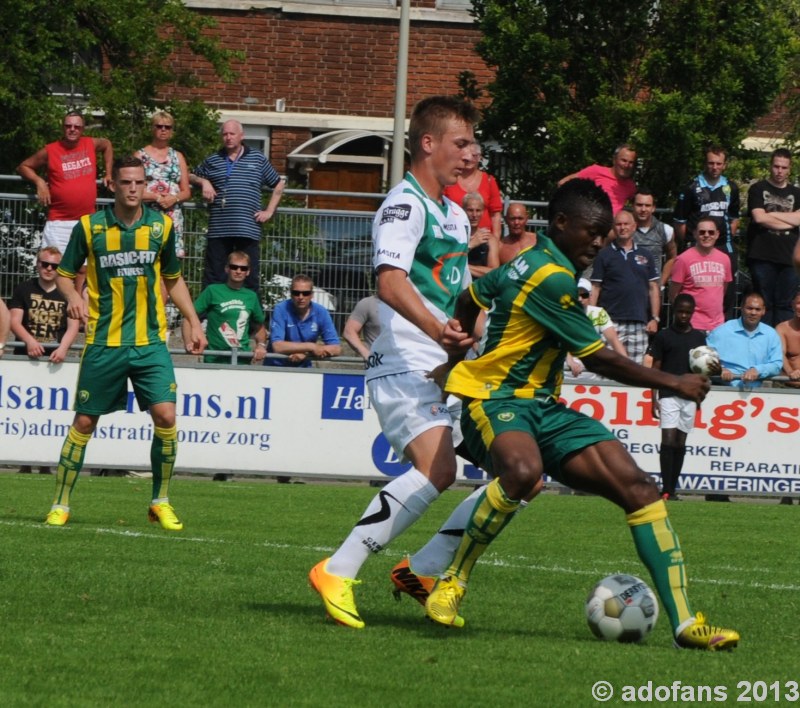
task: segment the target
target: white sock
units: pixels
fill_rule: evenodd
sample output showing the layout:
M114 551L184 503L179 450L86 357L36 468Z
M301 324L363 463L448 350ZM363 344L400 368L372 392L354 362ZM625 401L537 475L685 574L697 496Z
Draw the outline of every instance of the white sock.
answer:
M380 490L370 503L359 521L339 548L331 557L326 568L328 572L342 577L355 578L358 572L370 553L377 553L419 518L439 495L438 489L417 469L412 468Z
M437 577L447 569L458 548L477 499L483 490L483 486L475 490L458 505L441 527L425 546L409 557L409 564L413 572L419 575Z

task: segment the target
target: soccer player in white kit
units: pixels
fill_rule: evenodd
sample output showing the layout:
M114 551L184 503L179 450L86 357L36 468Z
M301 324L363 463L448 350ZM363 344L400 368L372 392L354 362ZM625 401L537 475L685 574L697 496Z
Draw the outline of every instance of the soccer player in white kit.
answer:
M452 415L442 400L442 391L426 374L447 361L447 352L471 347L472 340L451 317L457 297L470 281L467 260L470 226L462 207L443 197L444 186L455 183L470 156L478 113L472 105L455 97L435 96L420 101L413 110L408 134L412 165L402 182L392 189L373 220L373 240L381 332L372 346L365 379L384 434L401 460L411 462L413 467L380 490L338 550L310 570L310 584L321 596L328 614L338 623L360 629L365 625L358 613L353 594L357 573L369 555L379 551L420 517L428 507L456 478Z

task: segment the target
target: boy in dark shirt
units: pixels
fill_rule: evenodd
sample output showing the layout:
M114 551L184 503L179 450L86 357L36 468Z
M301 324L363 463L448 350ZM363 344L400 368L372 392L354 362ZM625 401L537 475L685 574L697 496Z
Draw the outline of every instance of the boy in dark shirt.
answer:
M660 421L661 433L660 464L662 483L662 497L666 500L677 500L676 487L682 468L686 450L686 437L693 427L698 404L681 398L668 391L653 389L652 394L652 415ZM692 328L691 319L695 309L695 300L690 294L682 293L676 296L673 307L673 318L670 326L660 331L654 336L648 352L653 358L653 367L678 375L689 373L689 350L707 343L705 332Z

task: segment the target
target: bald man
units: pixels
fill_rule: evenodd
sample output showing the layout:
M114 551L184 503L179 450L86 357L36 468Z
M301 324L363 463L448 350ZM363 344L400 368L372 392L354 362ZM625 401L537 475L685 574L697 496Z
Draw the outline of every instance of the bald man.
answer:
M637 225L631 212L621 210L614 217L615 240L600 250L595 261L591 277L592 285L590 304L602 306L617 324L619 337L631 359L642 364L648 344L648 335L658 331L661 304L660 278L655 266L653 254L645 248L636 245L633 237Z
M260 241L262 234L262 226L272 218L278 206L284 187L284 182L265 155L243 144L245 131L238 121L230 120L223 123L221 130L223 148L208 157L190 174L190 184L201 187L203 197L209 204L209 224L207 232L207 244L202 284L204 288L211 284L227 282L226 265L230 254L235 251L245 252L250 260L250 271L245 282L246 287L258 292L259 284ZM273 191L265 209L262 204L262 191L265 187Z
M511 260L522 250L536 244L537 236L535 232L526 230L529 217L528 211L524 204L516 202L511 202L506 210L505 219L508 230L508 234L501 239L499 257L501 265Z

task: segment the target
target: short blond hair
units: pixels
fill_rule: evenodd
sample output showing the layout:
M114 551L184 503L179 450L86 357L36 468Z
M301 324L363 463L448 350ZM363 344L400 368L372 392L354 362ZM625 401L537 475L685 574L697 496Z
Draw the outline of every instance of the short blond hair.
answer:
M59 258L63 255L61 251L56 247L51 245L43 247L38 251L37 256L37 260L41 261L42 257L42 254L48 254L52 256L58 256Z
M168 120L174 127L175 122L174 118L168 111L160 110L151 115L151 126L164 121L164 120Z

